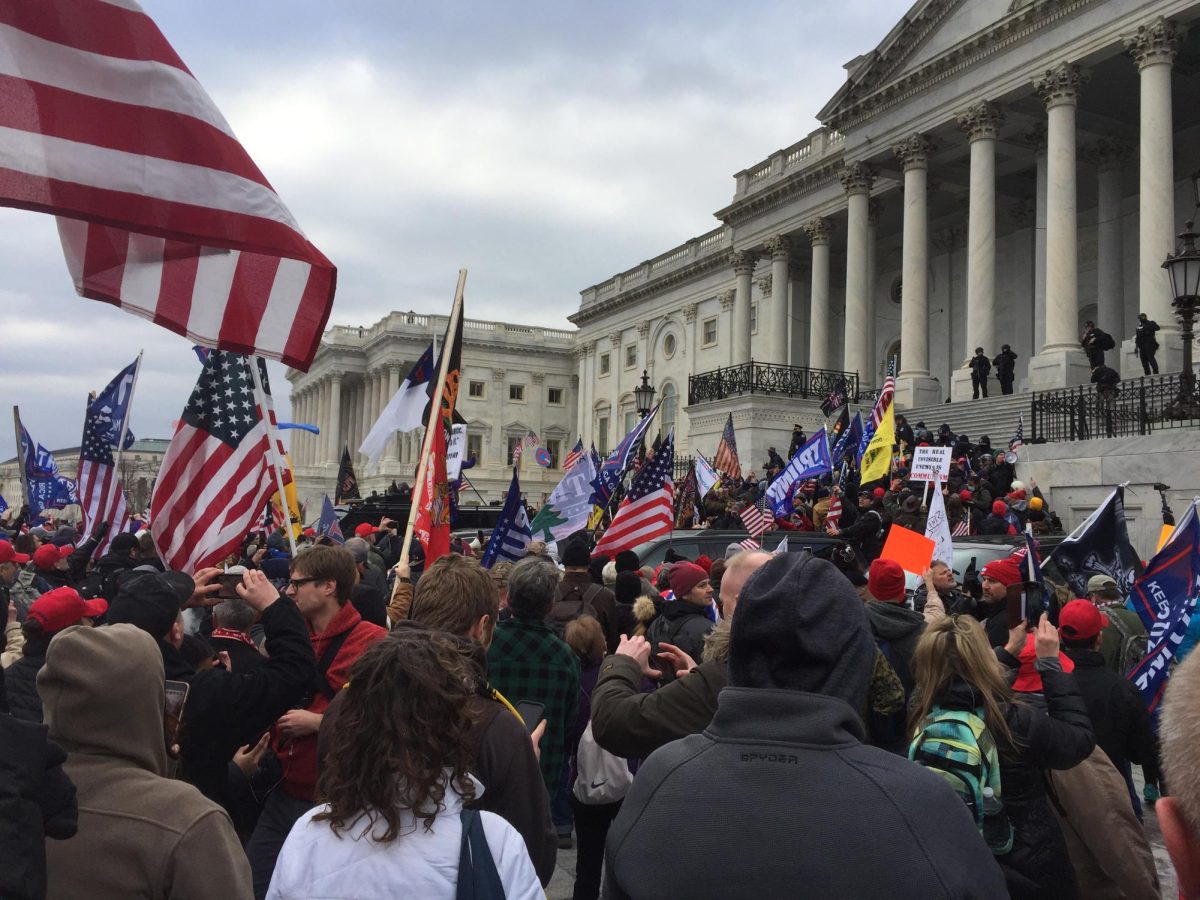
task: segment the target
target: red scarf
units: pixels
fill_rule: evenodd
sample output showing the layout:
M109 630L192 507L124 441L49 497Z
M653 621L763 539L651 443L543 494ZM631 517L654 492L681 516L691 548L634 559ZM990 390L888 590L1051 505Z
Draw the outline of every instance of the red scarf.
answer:
M247 635L242 632L232 630L218 627L214 627L211 636L214 638L223 638L243 642L258 651L258 647Z

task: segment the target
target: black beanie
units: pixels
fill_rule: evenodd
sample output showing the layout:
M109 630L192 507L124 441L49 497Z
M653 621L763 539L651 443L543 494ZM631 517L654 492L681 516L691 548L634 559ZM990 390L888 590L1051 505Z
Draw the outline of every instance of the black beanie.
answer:
M181 611L181 604L177 587L159 573L143 573L134 578L127 578L120 581L116 595L109 606L106 620L109 625L122 624L131 624L160 640L166 637Z
M641 564L637 552L630 550L624 550L617 553L614 563L617 572L634 572L640 570Z
M618 572L613 588L616 602L626 604L632 604L642 593L642 580L636 572L626 572Z
M864 706L874 666L875 648L862 602L846 578L832 564L806 554L792 553L777 555L752 574L742 588L732 624L728 662L729 684L736 687L785 689L822 694L842 699L858 711Z
M588 567L590 560L591 550L586 532L580 531L572 534L558 544L559 554L562 564L566 567Z

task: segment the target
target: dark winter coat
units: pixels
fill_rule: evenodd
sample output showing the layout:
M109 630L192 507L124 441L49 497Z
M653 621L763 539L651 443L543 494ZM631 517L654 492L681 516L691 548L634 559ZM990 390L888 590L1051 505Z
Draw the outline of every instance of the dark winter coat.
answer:
M40 900L46 896L46 876L45 837L61 840L74 836L77 830L78 809L75 786L61 768L67 757L63 749L48 739L45 725L21 721L0 712L0 823L0 896L12 900Z
M662 642L674 644L698 662L702 661L705 636L715 627L715 623L707 617L705 608L679 599L664 604L661 613L649 626L646 636L652 647L652 654L655 659ZM663 684L674 680L673 673L664 671Z
M976 603L973 597L958 590L952 590L947 592L937 591L947 615L957 615L962 614L975 615ZM927 587L923 582L915 590L913 600L914 609L918 612L923 612L927 602Z
M554 600L555 605L570 596L571 610L577 607L576 600L581 596L586 596L587 602L592 606L601 625L605 637L608 653L615 651L621 633L616 606L615 595L611 589L602 585L595 585L587 572L566 572L558 586Z
M969 364L973 377L979 379L986 379L991 370L991 361L984 355L980 354L972 357Z
M1148 713L1138 691L1132 682L1111 671L1100 651L1067 649L1065 653L1075 663L1074 678L1089 714L1097 743L1120 772L1125 773L1130 762L1142 765L1157 763L1157 743Z
M853 524L847 528L841 529L838 536L855 546L868 561L878 557L882 549L888 523L883 514L874 508L864 510L859 510L860 514Z
M726 687L721 693L716 716L704 731L661 748L644 763L611 828L607 842L604 896L611 898L706 897L787 897L802 894L825 898L887 897L891 900L1006 897L1004 879L963 803L940 777L887 752L863 744L864 730L857 713L841 699L797 691ZM669 835L669 852L664 852L663 835Z
M1016 360L1019 356L1010 349L1010 350L1000 352L993 360L998 377L1004 377L1013 374Z
M912 654L925 627L924 615L900 604L873 600L866 603L867 618L876 642L901 680L906 696L912 693L914 681L911 669Z
M43 708L41 698L37 691L36 678L45 661L45 646L38 650L32 648L27 644L25 650L25 655L10 666L5 672L4 682L9 710L13 717L19 720L41 724L43 720Z
M1148 320L1140 321L1136 327L1134 340L1136 349L1140 352L1147 352L1152 353L1158 349L1158 343L1155 334L1159 329L1159 325L1153 320Z
M1117 386L1121 379L1119 374L1116 370L1100 364L1091 374L1091 383L1096 384L1098 393L1102 394L1115 395L1118 390Z
M997 859L1004 871L1012 899L1041 898L1048 900L1069 900L1076 896L1073 876L1068 865L1066 845L1046 789L1044 769L1070 769L1089 757L1096 744L1090 719L1072 676L1059 670L1040 671L1044 688L1044 707L1030 695L1009 705L1005 719L1020 750L1015 753L1002 749L1000 755L1002 795L1006 812L1014 828L1013 850ZM981 703L972 686L957 681L937 702L945 708L971 710ZM1015 670L1019 663L1002 649L996 652L1003 664Z

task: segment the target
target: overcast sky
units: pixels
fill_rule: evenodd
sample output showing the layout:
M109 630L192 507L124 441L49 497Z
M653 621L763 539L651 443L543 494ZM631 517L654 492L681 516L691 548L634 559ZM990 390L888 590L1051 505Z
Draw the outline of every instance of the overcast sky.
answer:
M314 243L339 267L338 290L330 324L372 324L392 309L447 312L460 265L468 267L467 316L565 328L583 289L719 225L712 215L733 197L733 173L800 139L818 125L813 116L844 81L843 63L873 48L906 12L909 0L865 0L720 3L707 0L602 3L445 1L439 4L253 0L142 0L144 6L208 92ZM139 437L169 437L200 368L187 340L106 305L74 295L51 217L0 208L0 302L4 311L0 378L6 403L18 403L33 438L52 448L78 445L85 398L145 349L131 427ZM290 415L282 366L271 366L280 418ZM13 430L0 427L0 459L13 456Z

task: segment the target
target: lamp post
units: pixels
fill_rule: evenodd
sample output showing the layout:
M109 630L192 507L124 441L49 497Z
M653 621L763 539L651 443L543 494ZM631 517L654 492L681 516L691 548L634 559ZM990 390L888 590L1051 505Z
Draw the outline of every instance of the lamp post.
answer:
M652 409L657 390L650 384L647 372L644 368L640 385L633 390L636 407L641 419L645 419Z
M1169 255L1163 265L1170 277L1173 295L1172 306L1181 326L1183 345L1183 367L1180 376L1179 391L1175 399L1164 411L1165 418L1185 420L1200 418L1200 399L1197 395L1193 365L1194 324L1200 307L1200 251L1196 246L1197 233L1193 230L1194 222L1188 221L1179 236L1182 246L1178 252Z

